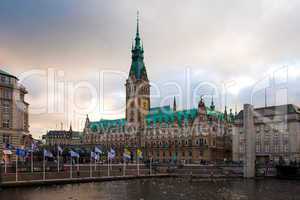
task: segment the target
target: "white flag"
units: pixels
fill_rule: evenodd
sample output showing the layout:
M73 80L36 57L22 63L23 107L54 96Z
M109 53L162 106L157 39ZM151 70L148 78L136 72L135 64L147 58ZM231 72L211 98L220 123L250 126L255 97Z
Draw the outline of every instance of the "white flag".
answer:
M48 152L45 148L44 150L44 156L46 157L53 158L53 154L49 151Z
M76 152L71 150L70 152L69 152L71 157L74 157L79 158L81 156Z
M97 153L102 154L101 148L100 150L98 147L95 147L95 153Z
M63 151L63 150L59 145L57 148L59 153L62 153Z
M115 157L115 150L111 148L111 149L108 153L108 158L110 159L114 159Z

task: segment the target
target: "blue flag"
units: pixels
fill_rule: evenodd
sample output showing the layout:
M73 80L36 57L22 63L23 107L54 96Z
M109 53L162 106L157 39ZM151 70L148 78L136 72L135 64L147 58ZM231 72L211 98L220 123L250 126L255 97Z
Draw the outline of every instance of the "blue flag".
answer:
M16 155L20 157L26 157L26 151L23 149L17 148L16 151Z

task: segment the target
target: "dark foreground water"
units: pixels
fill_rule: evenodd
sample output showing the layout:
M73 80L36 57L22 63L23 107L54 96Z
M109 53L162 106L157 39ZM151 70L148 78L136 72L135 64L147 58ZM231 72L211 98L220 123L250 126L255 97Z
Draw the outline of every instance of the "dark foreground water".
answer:
M41 187L10 189L5 189L0 192L0 200L120 200L124 199L135 200L158 200L162 199L175 200L183 199L186 200L195 199L199 200L203 199L210 200L228 200L234 199L242 200L246 199L253 200L300 200L300 181L266 180L261 180L257 181L251 180L220 181L190 182L184 179L179 179L168 178L164 179L150 179L140 180L120 181L96 183L90 183Z

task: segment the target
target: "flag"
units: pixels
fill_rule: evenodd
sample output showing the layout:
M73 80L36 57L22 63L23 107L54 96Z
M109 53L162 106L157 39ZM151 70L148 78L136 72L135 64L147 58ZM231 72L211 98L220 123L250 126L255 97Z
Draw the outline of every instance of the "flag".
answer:
M32 142L31 146L31 150L34 151L38 150L37 149L37 144L34 142Z
M60 154L64 151L63 150L58 144L57 149Z
M139 149L137 149L137 156L140 160L141 159L143 158L142 153L143 152Z
M48 152L45 148L44 150L44 157L46 157L53 158L53 154L49 151Z
M127 160L131 159L131 155L130 151L126 148L124 149L123 158L125 159L129 159Z
M23 149L17 148L16 151L16 155L20 157L26 157L26 151Z
M94 152L91 152L91 158L93 158L95 160L99 160L100 159L100 155Z
M14 146L10 144L5 143L4 145L3 143L3 147L4 149L13 150L14 148Z
M76 152L71 150L70 152L69 152L71 157L74 157L79 158L81 156Z
M95 154L95 158L94 159L98 161L100 159L100 155L99 154Z
M108 159L114 159L115 158L115 154L116 154L114 149L111 148L109 152L108 153Z
M102 154L101 148L100 150L98 147L95 147L95 153L97 153Z
M96 153L92 151L90 157L94 159L96 159L97 154Z
M13 153L11 152L13 151L7 149L3 150L3 154L7 155L11 155Z

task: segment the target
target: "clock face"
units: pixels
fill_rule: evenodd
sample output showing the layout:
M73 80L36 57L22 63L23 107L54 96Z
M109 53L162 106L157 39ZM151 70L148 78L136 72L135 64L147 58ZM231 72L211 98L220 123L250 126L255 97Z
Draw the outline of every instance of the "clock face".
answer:
M142 103L141 106L144 111L148 111L149 109L149 105L148 100L144 99L140 102Z

